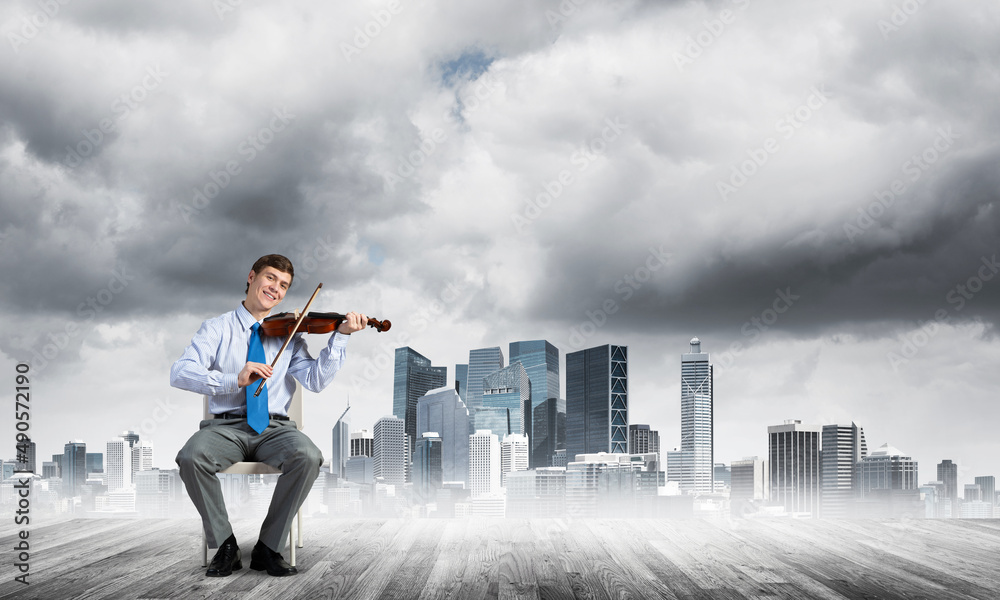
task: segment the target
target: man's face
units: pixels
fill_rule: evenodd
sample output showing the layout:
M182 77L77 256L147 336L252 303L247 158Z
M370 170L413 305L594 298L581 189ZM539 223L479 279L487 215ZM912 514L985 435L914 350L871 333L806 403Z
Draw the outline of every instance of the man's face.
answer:
M289 274L268 266L263 268L259 274L251 271L248 277L249 289L247 295L247 301L264 310L269 311L281 302L291 283L291 278Z

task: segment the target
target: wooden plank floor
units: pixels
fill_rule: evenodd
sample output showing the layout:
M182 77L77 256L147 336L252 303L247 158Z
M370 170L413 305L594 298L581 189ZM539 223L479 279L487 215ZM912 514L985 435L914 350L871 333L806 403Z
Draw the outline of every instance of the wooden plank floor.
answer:
M644 598L701 599L1000 599L1000 520L898 521L750 520L715 522L700 520L509 520L480 518L464 520L307 519L305 547L298 552L299 575L275 579L247 567L259 522L247 520L234 523L244 556L244 569L227 578L206 578L200 561L198 524L192 520L78 519L31 529L30 586L13 582L15 537L6 528L0 542L2 571L0 598L75 599L224 599L319 598L396 599L480 598L611 599Z

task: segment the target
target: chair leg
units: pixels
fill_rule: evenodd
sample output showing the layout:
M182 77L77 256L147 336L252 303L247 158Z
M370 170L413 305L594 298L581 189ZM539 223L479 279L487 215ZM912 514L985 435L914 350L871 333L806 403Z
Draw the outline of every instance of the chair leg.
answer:
M301 548L303 547L303 533L302 518L301 507L297 514L297 529L298 547Z
M208 547L206 534L202 530L202 541L203 567L208 567L208 552L209 548Z
M294 537L295 529L293 524L289 531L289 539L288 543L290 550L290 565L295 568L296 564L296 546Z

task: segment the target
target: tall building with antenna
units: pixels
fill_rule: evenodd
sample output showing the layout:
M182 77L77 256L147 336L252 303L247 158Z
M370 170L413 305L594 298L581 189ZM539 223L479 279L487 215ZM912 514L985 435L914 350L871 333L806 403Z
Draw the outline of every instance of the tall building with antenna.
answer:
M350 446L350 440L349 421L345 420L346 415L350 408L349 397L347 406L334 425L332 433L332 448L330 468L330 473L338 478L344 478L346 475L346 467L347 459L351 457Z
M708 353L702 352L700 339L696 337L691 339L689 352L681 355L681 445L682 459L680 489L695 493L712 493L714 489L714 405L713 366Z

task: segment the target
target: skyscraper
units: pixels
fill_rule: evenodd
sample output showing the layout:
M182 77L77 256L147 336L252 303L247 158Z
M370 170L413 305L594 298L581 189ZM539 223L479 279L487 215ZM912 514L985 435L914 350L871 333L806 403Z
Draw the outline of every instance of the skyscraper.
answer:
M442 460L442 439L434 432L424 432L418 439L414 452L413 469L413 483L418 496L426 502L432 501L436 496L437 490L441 488L443 483Z
M92 453L88 452L86 456L87 468L87 473L104 473L104 456L101 452Z
M476 410L473 420L473 431L487 430L501 437L512 432L511 421L511 410L505 406L481 406Z
M508 409L509 425L509 430L502 432L493 431L501 436L509 433L524 434L526 425L526 412L530 411L531 391L531 382L522 364L517 361L506 367L498 370L484 377L482 384L482 408L504 408ZM477 429L482 429L477 422Z
M427 391L447 385L447 367L432 367L431 361L411 348L403 347L395 349L393 400L393 415L405 421L405 432L412 446L416 438L416 406L418 401Z
M768 426L771 486L770 495L771 500L784 506L787 511L793 513L809 513L816 518L819 514L821 489L820 484L820 439L822 428L817 425L803 425L800 420L786 421L784 425Z
M349 438L349 457L364 456L371 457L373 453L373 435L368 429L362 429L358 431L351 432Z
M456 364L455 369L455 388L463 402L467 404L466 395L468 383L468 378L469 364Z
M643 454L654 453L657 455L658 469L665 469L664 465L661 463L659 436L658 431L650 429L649 424L630 424L629 429L629 454Z
M130 449L139 441L139 435L133 431L123 431L119 436L126 440Z
M916 461L896 448L886 443L866 457L862 458L856 466L857 477L857 494L859 498L864 498L879 490L918 490L918 466Z
M87 474L86 467L86 445L81 439L69 442L64 445L62 477L64 495L68 497L80 496L81 487L86 481Z
M106 461L106 484L109 492L132 487L131 449L126 439L120 437L107 442L105 455Z
M937 480L944 484L944 493L943 498L949 499L954 507L955 501L958 497L958 486L957 482L958 474L958 469L957 464L953 463L950 459L946 459L937 465Z
M482 406L483 381L486 376L504 367L504 359L502 351L499 347L472 349L469 354L468 373L468 386L464 400L472 416L474 417L474 411Z
M552 407L547 403L554 398L558 416L558 400L561 396L559 364L559 350L546 340L517 341L509 344L509 363L521 362L530 381L531 389L530 405L527 407L524 432L529 437L529 463L532 468L550 466L552 453L557 449L556 440L549 437L557 428L557 423L549 423ZM565 413L564 405L561 413Z
M696 337L690 341L690 351L681 355L681 451L685 453L682 469L681 489L698 493L712 493L714 486L713 474L714 454L714 418L713 367L709 361L709 354L702 352L700 340Z
M470 414L465 404L453 388L446 387L436 390L432 390L419 400L417 407L417 434L421 435L426 432L436 432L441 439L441 452L442 476L444 482L468 482L469 466L469 450Z
M849 425L843 424L824 425L822 429L822 477L821 481L822 497L822 516L830 518L843 518L849 516L850 506L858 492L857 476L854 466L867 456L867 446L862 428L853 422Z
M339 479L346 476L345 472L347 459L351 456L350 451L350 439L349 424L342 415L333 426L332 433L332 449L330 465L330 473Z
M738 460L734 460L731 464L731 483L730 500L732 512L737 515L754 512L754 501L762 501L768 499L770 488L768 461L754 456Z
M501 485L506 487L506 479L508 474L512 472L527 470L529 459L529 441L527 436L518 434L511 434L504 436L501 442Z
M475 498L486 495L490 495L499 491L501 482L501 455L498 437L489 431L479 431L469 436L469 486L471 498Z
M573 462L577 454L607 452L624 454L628 452L628 411L627 346L605 345L566 354L567 382L566 413L566 445L568 462Z
M23 470L38 474L41 472L37 468L37 447L36 442L32 441L28 443L28 450L26 454L26 458L27 460L21 468Z
M983 501L992 504L996 504L996 491L995 476L980 476L974 478L974 483L980 486L981 492L982 490Z
M529 436L530 452L529 460L530 468L541 468L554 466L554 457L560 449L565 457L566 437L566 402L564 398L551 397L546 399L530 411L531 431L534 437Z
M150 470L153 468L153 446L152 441L144 440L142 441L136 441L132 447L131 467L132 471L132 480L135 481L135 474L141 471Z
M384 417L376 421L374 428L373 453L373 473L375 478L381 478L385 484L403 485L405 481L408 443L403 420L396 417Z
M855 466L856 476L856 508L854 516L865 518L896 518L908 515L915 516L926 513L926 509L920 499L917 462L889 444L884 444L879 448L860 460Z

